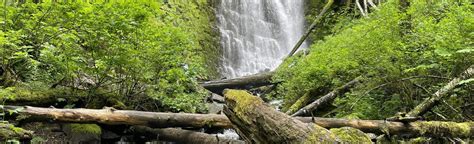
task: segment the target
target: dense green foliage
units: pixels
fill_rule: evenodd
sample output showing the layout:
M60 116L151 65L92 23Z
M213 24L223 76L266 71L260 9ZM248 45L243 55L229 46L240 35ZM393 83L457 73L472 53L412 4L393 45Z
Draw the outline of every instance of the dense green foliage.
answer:
M385 2L379 10L374 12L367 18L361 18L348 23L344 20L334 26L332 30L333 34L325 37L324 40L318 41L311 46L309 55L287 59L278 70L276 81L283 81L275 95L285 98L284 108L287 108L305 93L311 91L315 98L359 76L363 76L366 80L342 98L338 98L334 104L339 107L331 112L321 115L369 119L381 119L392 116L397 112L411 109L424 98L428 97L446 83L451 78L455 77L474 63L473 49L474 29L474 7L468 2L459 2L455 1L445 2L422 1L412 0L408 7L403 7L396 1ZM472 111L462 111L463 106L472 102L473 85L466 83L456 90L447 101L465 115L471 115ZM462 117L446 104L434 110L458 121Z
M133 109L137 106L156 109L158 105L163 110L196 112L206 110L203 104L206 93L197 87L197 80L209 77L212 70L209 65L213 60L206 55L215 48L212 35L211 11L206 9L209 5L206 0L194 1L180 1L155 2L139 1L133 3L123 2L97 2L93 3L81 2L59 3L45 2L37 4L31 3L2 5L0 16L1 27L0 34L0 76L0 85L5 93L17 87L38 88L42 90L57 89L66 89L72 96L79 91L85 92L87 96L83 100L86 104L98 96L104 95L113 96L123 101ZM158 101L149 100L150 97Z
M0 6L0 109L11 102L16 105L51 106L66 108L100 108L107 106L119 109L130 109L152 111L206 113L206 102L209 92L200 86L197 82L217 78L220 54L213 6L215 0L160 0L110 1L106 0L62 2L50 0L26 0L20 1L4 0ZM323 109L314 112L313 116L354 118L359 119L384 119L412 109L425 98L429 97L452 79L474 64L474 5L469 0L390 0L369 11L368 18L361 15L352 0L336 0L331 10L327 12L308 40L311 44L307 53L300 53L285 60L273 77L277 85L275 91L272 87L258 88L254 91L272 91L269 98L284 100L283 110L298 108L356 78L362 78L361 82ZM474 111L474 78L466 79L435 107L423 116L428 120L473 121ZM112 133L108 128L95 124L63 124L63 128L79 135L90 134L99 139L102 133ZM315 0L306 0L306 20L311 23L327 1ZM227 101L241 98L238 93L242 92L251 97L241 103L235 112L241 115L244 108L254 109L251 105L261 101L244 91L229 91L236 96L227 96ZM363 134L358 129L330 129L333 134ZM0 131L0 136L15 138L11 132L24 130L8 125L9 131ZM370 141L366 135L346 135L341 139ZM453 133L469 134L469 125L462 124ZM455 125L455 122L441 125L436 123L426 124L436 128ZM17 117L18 124L22 126L25 115ZM412 142L429 142L430 139L419 138ZM7 111L0 112L0 120L5 120ZM25 108L18 108L7 113L17 113ZM422 132L439 130L424 128ZM49 126L34 126L39 130ZM41 136L35 141L43 141Z

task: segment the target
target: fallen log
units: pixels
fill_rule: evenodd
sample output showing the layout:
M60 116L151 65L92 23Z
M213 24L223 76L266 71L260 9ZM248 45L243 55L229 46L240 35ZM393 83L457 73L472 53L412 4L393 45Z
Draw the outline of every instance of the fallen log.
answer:
M272 108L257 97L253 96L246 91L238 90L226 90L224 93L227 106L224 107L224 112L231 122L239 135L248 143L330 143L357 142L368 143L372 142L366 134L356 129L350 128L339 129L335 131L330 131L318 125L309 123L304 123Z
M263 72L265 73L260 73L252 75L242 77L238 78L219 80L215 81L211 81L200 83L201 86L207 89L212 92L219 94L221 94L224 89L248 89L256 87L268 85L273 84L271 80L273 79L271 79L274 74L274 72Z
M432 108L433 107L444 97L459 84L459 82L465 79L472 77L474 74L474 65L471 65L468 69L463 72L459 77L453 79L447 84L442 88L435 93L434 93L432 97L426 99L405 115L408 117L417 117L422 115Z
M46 108L30 107L4 106L4 111L12 110L21 115L29 116L28 121L48 121L52 120L60 122L91 123L97 123L109 125L138 125L156 128L179 127L201 128L205 127L218 128L232 128L232 124L225 115L207 114L168 113L147 112L137 111L130 111L107 109L91 110L93 109L66 109ZM462 123L434 121L419 121L408 123L396 122L381 120L354 120L331 118L305 117L295 117L293 118L305 123L315 123L320 126L326 128L334 128L351 127L359 129L364 132L369 133L375 133L380 134L387 133L395 135L400 134L409 134L423 136L430 136L441 137L446 136L461 137L472 136L474 132L474 125L472 122ZM433 129L437 129L444 130L434 133ZM461 132L466 131L466 133Z
M327 118L321 118L301 117L297 120L308 123L313 122L322 127L327 128L331 128L350 127L358 129L366 133L388 134L391 135L410 135L413 137L421 136L430 137L449 137L470 138L474 137L474 122L466 122L458 123L454 122L432 121L417 121L408 123L387 121L385 120L351 120L347 119Z
M244 142L239 140L228 139L226 138L216 136L218 135L213 134L209 134L182 129L174 128L153 129L148 127L142 126L134 126L130 128L134 134L138 134L144 136L145 136L154 140L166 141L170 141L179 143L200 144L216 144L220 143L233 144L244 144Z
M329 93L323 96L315 101L293 113L291 107L289 111L287 111L287 115L288 114L294 113L290 116L300 116L306 113L314 111L318 109L322 105L327 104L331 102L339 95L348 91L349 91L349 89L353 87L360 81L361 77L358 77L353 80L347 83L342 86L335 89Z
M33 132L31 131L16 127L10 124L0 122L0 144L2 141L15 139L22 140L27 140L32 139L33 135Z
M3 110L13 110L17 113L25 117L29 117L28 120L32 121L36 119L39 121L52 120L62 122L87 123L96 123L110 125L138 125L147 126L155 128L176 127L195 127L199 128L204 127L231 128L230 122L224 115L212 114L198 114L176 113L167 113L149 112L125 110L116 110L112 108L98 109L67 109L43 108L27 106L23 107L11 106L5 106Z

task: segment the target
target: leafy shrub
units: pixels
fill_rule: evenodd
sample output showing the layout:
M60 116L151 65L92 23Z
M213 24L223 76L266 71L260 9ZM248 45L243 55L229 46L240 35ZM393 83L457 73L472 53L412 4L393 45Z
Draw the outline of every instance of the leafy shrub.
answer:
M171 1L166 4L159 2L138 1L133 3L123 2L97 2L93 3L81 2L57 3L51 2L35 3L26 3L19 5L1 6L6 11L0 15L4 27L0 32L2 75L2 86L13 86L19 83L41 82L51 87L64 86L74 89L85 90L89 92L91 96L105 93L119 95L130 104L137 95L147 95L160 101L165 110L195 112L204 110L202 100L205 95L203 91L197 89L197 80L209 77L207 63L204 52L209 50L203 46L210 42L208 28L211 24L202 22L208 19L206 14L200 15L200 10L196 5L206 5L205 1L191 2Z
M362 18L344 26L341 30L311 45L309 55L305 56L289 58L279 67L275 81L283 81L274 95L282 96L285 101L284 108L287 108L305 93L316 90L314 97L325 94L336 87L340 86L358 76L365 77L364 83L359 85L342 98L338 98L334 103L339 108L326 115L335 115L339 117L364 118L378 119L393 116L396 112L409 109L444 85L448 79L454 77L474 63L474 59L472 51L473 34L473 6L467 2L456 2L410 1L410 6L404 10L397 1L390 1L383 4L378 11L373 12L368 18ZM438 76L438 78L418 78L424 76ZM464 89L472 93L472 89ZM466 92L462 92L467 98Z

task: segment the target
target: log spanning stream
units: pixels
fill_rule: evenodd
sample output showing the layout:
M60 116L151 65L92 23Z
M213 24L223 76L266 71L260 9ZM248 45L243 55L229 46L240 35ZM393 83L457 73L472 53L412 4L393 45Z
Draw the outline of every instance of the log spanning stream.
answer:
M220 31L221 40L220 43L223 50L221 74L228 78L238 77L275 69L281 63L283 58L288 55L294 45L303 34L304 30L304 0L221 0L217 6L217 13L218 27Z

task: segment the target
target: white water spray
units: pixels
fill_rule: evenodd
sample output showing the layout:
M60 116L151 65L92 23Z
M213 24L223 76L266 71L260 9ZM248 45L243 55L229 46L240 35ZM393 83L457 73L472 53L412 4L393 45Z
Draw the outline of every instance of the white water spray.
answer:
M221 0L217 7L217 11L218 27L220 31L221 39L220 43L223 49L222 64L221 72L225 77L230 78L242 76L272 70L276 68L288 54L301 36L302 36L304 27L304 0Z

